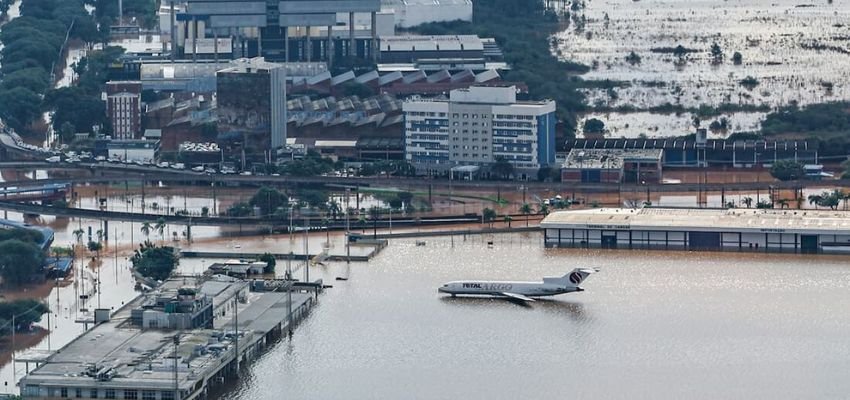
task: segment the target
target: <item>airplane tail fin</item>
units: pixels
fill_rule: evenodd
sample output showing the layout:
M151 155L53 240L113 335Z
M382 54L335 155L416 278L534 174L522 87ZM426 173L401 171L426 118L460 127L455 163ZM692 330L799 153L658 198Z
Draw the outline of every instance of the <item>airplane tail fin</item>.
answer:
M599 269L591 268L577 268L572 271L561 278L561 281L567 286L577 287L590 275L594 273L599 272Z

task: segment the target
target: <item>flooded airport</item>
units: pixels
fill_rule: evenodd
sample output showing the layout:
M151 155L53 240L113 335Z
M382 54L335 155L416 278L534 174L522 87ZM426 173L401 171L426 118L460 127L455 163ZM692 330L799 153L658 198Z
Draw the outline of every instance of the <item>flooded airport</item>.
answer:
M370 263L334 263L310 271L332 286L290 340L283 339L252 364L238 385L221 398L274 399L283 394L295 398L519 398L802 398L837 398L850 390L844 375L850 363L848 296L850 273L846 258L754 254L573 250L544 249L539 234L504 235L430 238L418 246L415 240L396 240ZM448 297L435 291L444 282L461 279L536 280L543 276L560 276L578 266L602 268L582 285L587 290L525 305L494 299Z

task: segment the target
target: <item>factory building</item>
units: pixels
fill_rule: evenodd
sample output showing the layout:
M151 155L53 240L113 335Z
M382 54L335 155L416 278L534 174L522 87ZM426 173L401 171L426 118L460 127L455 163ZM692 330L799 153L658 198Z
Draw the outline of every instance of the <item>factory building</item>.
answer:
M561 169L561 177L563 182L585 183L662 183L662 164L663 150L657 149L644 150L640 149L590 149L586 150L572 149L568 155Z
M611 209L591 209L555 212L547 216L540 224L544 231L546 247L566 247L644 249L661 249L803 253L850 253L850 213L838 211L764 209L696 209L652 208L636 209L615 208Z
M555 104L552 100L531 102L517 101L515 86L499 87L472 86L467 89L452 90L448 100L417 100L405 102L403 106L405 121L405 158L415 166L419 174L445 174L455 167L487 168L500 159L510 162L514 167L518 178L523 179L534 176L540 167L555 164Z
M356 57L374 60L377 56L378 16L381 7L380 0L328 0L320 1L298 0L276 1L254 0L188 0L186 12L177 16L182 26L172 32L172 41L183 46L183 54L196 53L185 49L195 49L199 39L212 37L214 45L219 37L231 38L232 52L237 57L262 56L271 61L297 60L312 61L322 60L331 63L335 57ZM359 13L369 14L369 25L366 29L366 35L358 35L355 31L355 16ZM338 22L338 13L347 16L348 30L343 34L333 28ZM294 36L300 38L294 43L289 39Z

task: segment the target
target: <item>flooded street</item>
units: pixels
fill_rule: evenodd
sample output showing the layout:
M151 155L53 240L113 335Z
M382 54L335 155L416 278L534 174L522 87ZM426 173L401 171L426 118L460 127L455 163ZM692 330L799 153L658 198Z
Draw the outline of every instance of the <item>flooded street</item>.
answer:
M336 263L314 272L333 285L290 340L281 341L250 366L239 385L219 398L275 399L285 392L289 398L368 398L373 399L422 398L558 398L567 394L576 398L838 398L850 391L844 372L850 365L850 318L845 311L849 308L850 269L842 258L752 254L560 250L543 250L540 235L497 235L492 249L483 237L454 238L427 239L427 246L416 246L413 240L396 241L369 264ZM603 269L584 284L586 291L524 306L502 300L452 298L437 294L436 287L447 281L468 278L519 280L561 275L579 265ZM336 276L348 277L349 281L333 281Z
M797 103L801 105L850 99L850 78L845 72L850 66L850 3L846 0L808 2L793 0L764 1L754 0L642 0L603 0L585 2L585 9L577 12L569 28L556 36L555 52L560 57L593 66L584 79L623 81L630 86L612 90L588 89L588 104L614 108L625 105L641 109L669 104L692 108L725 104L776 107ZM630 113L608 116L617 131L611 133L615 137L633 137L643 133L649 136L674 136L691 132L666 120L675 121L680 117L658 115L650 127L658 126L662 131L655 134L638 122L633 128L623 129ZM750 116L738 114L727 115L733 128L730 132L753 130L753 120L760 121L764 114L760 112ZM716 42L722 53L722 59L715 60L709 52ZM740 82L749 76L755 79L756 85L746 86ZM686 52L682 55L674 54L673 49L681 44ZM735 51L741 54L740 65L732 61ZM626 59L633 51L640 59Z

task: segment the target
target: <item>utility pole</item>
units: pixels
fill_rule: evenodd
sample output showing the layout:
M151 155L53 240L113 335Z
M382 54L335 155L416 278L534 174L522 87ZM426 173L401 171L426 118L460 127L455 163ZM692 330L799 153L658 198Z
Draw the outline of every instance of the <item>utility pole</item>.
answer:
M239 360L240 356L239 351L239 340L238 317L238 299L239 293L238 291L234 298L234 341L235 363L235 371L238 376L239 370Z
M305 264L305 282L309 282L309 266L310 262L309 251L309 243L308 245L309 237L309 231L310 225L309 214L305 218L306 224L304 242Z
M179 389L178 366L178 356L179 336L179 332L173 336L174 352L174 399L178 400L181 398L179 394Z
M347 264L350 264L350 248L349 244L350 240L349 234L350 236L349 202L349 198L350 188L345 188L346 197L345 201L346 229L345 238L346 256L346 260Z
M287 287L288 304L287 327L290 337L293 331L292 326L292 286L293 282L292 279L291 266L291 262L293 257L293 253L291 250L287 262L287 270L286 277L288 286Z

